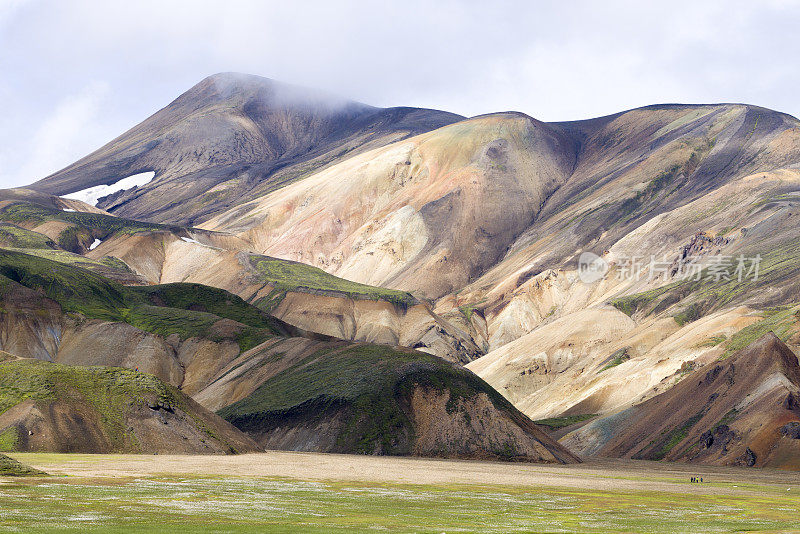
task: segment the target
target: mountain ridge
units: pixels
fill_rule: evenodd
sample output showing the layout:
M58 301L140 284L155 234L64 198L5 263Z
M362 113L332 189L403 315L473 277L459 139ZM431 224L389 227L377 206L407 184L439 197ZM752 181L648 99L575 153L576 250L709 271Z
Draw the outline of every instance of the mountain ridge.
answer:
M378 110L338 100L310 111L274 94L274 83L226 75L232 86L222 91L211 78L181 96L160 117L168 133L142 125L133 133L85 159L95 172L64 171L33 186L38 189L71 180L72 187L83 187L99 176L125 178L127 156L156 159L164 170L146 185L100 199L98 206L128 219L197 226L186 234L139 232L132 236L118 233L89 252L92 236L51 220L40 226L9 220L45 237L5 227L9 246L26 242L51 247L66 232L81 236L76 251L89 269L106 255L116 257L149 282L190 281L216 285L265 306L293 324L342 338L416 347L467 365L531 419L593 420L636 407L679 386L686 374L725 358L771 330L792 349L800 348L796 295L800 287L797 238L800 223L800 121L784 113L745 104L658 104L579 121L543 122L520 112L500 112L465 118L427 110ZM333 275L328 287L374 287L366 293L393 295L386 300L365 300L353 294L322 292L301 281L306 274L316 280ZM756 276L713 276L713 261L757 262ZM604 270L597 279L583 280L578 258L592 252ZM284 263L286 276L252 269L258 257ZM420 303L402 308L389 301L404 292ZM696 280L683 276L697 261L700 270Z

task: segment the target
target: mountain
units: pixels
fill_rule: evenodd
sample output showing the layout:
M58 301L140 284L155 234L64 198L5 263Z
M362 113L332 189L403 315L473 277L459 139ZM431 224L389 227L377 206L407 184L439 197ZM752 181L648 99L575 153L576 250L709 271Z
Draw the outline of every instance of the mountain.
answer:
M144 187L122 192L101 200L100 206L121 216L155 222L191 225L209 215L297 180L327 165L353 154L457 121L463 117L449 113L415 108L377 108L345 100L313 90L294 86L259 77L234 73L222 73L206 78L160 111L80 161L32 185L32 189L51 194L62 195L117 181L138 173L155 172L155 179Z
M800 469L800 367L797 356L771 332L725 359L690 373L671 389L632 408L594 420L563 438L561 442L583 455L590 455L718 464Z
M233 292L262 309L301 328L350 340L396 344L422 349L454 361L467 362L483 353L469 335L432 312L429 306L406 292L359 284L330 275L319 269L302 264L242 251L243 241L229 234L118 218L80 202L23 190L2 190L0 196L0 240L6 240L6 248L68 264L80 266L127 285L140 285L176 282L192 282L215 286Z
M5 355L0 363L0 443L6 450L38 450L62 452L175 452L198 453L247 452L265 448L517 460L565 463L579 461L471 372L437 357L412 350L339 341L290 326L225 290L196 284L122 285L85 267L14 250L0 249L0 347ZM311 425L329 440L292 439L307 434ZM241 430L235 429L207 410L214 410Z
M467 366L529 418L549 421L567 433L579 425L630 409L668 392L696 370L705 372L770 331L791 349L800 349L798 238L800 231L800 120L779 112L746 104L654 105L587 120L547 123L514 111L464 118L431 110L379 109L325 97L255 77L219 74L206 80L127 133L72 166L31 186L2 194L0 240L8 247L78 265L128 285L191 282L224 289L294 327L342 339L418 349ZM118 190L91 207L53 197L105 184L120 189L119 181L147 171L140 185ZM274 421L276 402L257 403L252 398L245 413ZM318 424L312 415L293 411L306 426ZM278 438L271 429L254 436L266 443ZM280 372L294 373L287 361Z

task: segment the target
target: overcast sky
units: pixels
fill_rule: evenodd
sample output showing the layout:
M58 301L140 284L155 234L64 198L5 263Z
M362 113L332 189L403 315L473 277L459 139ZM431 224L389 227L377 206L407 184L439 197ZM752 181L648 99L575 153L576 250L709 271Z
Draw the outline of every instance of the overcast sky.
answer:
M543 120L566 120L593 117L652 103L747 102L800 116L800 0L694 1L635 2L525 1L437 1L362 2L334 0L315 2L220 1L0 0L0 187L28 184L73 162L158 110L205 76L219 71L240 71L322 89L377 106L409 105L437 108L468 115L515 109Z

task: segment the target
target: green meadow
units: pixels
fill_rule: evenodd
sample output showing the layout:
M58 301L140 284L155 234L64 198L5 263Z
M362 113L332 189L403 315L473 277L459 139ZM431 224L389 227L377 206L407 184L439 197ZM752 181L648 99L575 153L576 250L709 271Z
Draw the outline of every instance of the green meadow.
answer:
M605 491L559 487L532 487L461 484L421 485L335 481L304 481L285 478L179 476L166 474L137 478L82 478L70 476L22 478L0 477L0 531L6 532L297 532L614 532L684 532L799 531L800 501L797 495L773 486L748 485L746 493L735 495L704 495L664 491Z

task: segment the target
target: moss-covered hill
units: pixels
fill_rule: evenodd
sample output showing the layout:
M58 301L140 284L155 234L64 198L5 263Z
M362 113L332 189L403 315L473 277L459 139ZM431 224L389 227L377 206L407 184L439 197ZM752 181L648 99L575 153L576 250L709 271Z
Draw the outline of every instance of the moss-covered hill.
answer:
M8 223L0 223L0 246L16 248L37 249L54 249L58 246L45 235Z
M251 440L175 388L148 374L126 369L99 367L76 367L29 359L0 362L0 450L10 451L101 452L172 452L216 453L249 452L258 449Z
M156 224L125 219L100 213L93 213L74 211L67 211L35 202L18 201L8 203L0 209L0 220L16 225L34 228L49 222L58 222L63 227L54 239L58 246L66 251L79 252L86 250L95 239L105 239L114 234L133 234L143 232L165 231L178 232L184 231L180 227Z
M305 358L292 362L270 376L250 395L217 412L223 417L255 438L258 443L269 448L369 454L437 456L559 462L576 461L572 455L549 438L506 400L477 376L461 367L425 353L375 345L338 344L320 347ZM257 368L282 357L281 353L273 352L250 368ZM283 366L272 366L275 372Z
M350 281L330 274L318 268L302 263L259 255L252 254L247 256L250 265L257 274L258 278L274 286L272 293L259 301L258 305L267 309L273 308L289 291L310 292L316 292L326 294L343 295L349 298L369 300L381 300L405 307L417 304L417 299L407 292L362 284Z
M230 343L207 344L204 350L181 347L177 383L209 405L225 407L221 414L263 448L559 462L578 460L546 435L481 379L463 368L426 353L382 346L293 337L301 333L229 292L197 284L178 283L149 286L124 286L86 269L14 250L0 250L0 320L16 322L10 333L38 328L43 338L40 317L69 314L79 323L86 318L133 325L163 341L168 337L238 342L238 351L229 352ZM127 369L100 367L73 367L34 360L10 360L0 364L0 449L86 452L143 451L219 452L248 450L238 430L223 434L220 420L214 420L182 392L152 376ZM109 361L114 339L115 324L105 324L106 337L82 336L84 351L93 353L92 359L72 357L70 362L88 366ZM203 395L217 376L233 380L234 389L208 397ZM231 398L248 383L255 385L246 397ZM114 364L132 366L129 361L116 359Z
M51 198L19 198L19 190L0 190L0 247L24 252L59 262L82 267L127 285L141 285L146 282L138 276L121 260L112 256L99 259L91 259L84 256L96 238L103 241L115 236L128 236L150 232L165 232L188 239L190 228L125 219L107 214L65 210L47 203ZM357 283L334 276L318 268L302 263L255 254L248 254L246 263L249 271L259 280L273 286L273 290L268 296L260 298L257 304L269 312L291 291L326 294L361 300L380 300L407 307L418 303L417 299L407 292ZM40 229L51 234L52 238L33 229Z
M64 312L76 313L88 318L128 323L142 330L165 337L176 333L183 340L193 337L216 339L225 336L234 338L245 351L274 335L291 333L292 328L224 290L201 285L180 283L135 287L123 286L86 269L13 250L0 250L0 299L10 292L18 285L37 291L59 304ZM224 319L236 322L224 333L213 327Z

